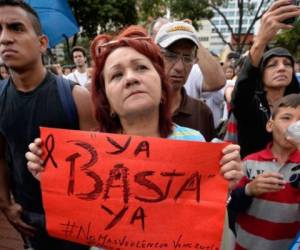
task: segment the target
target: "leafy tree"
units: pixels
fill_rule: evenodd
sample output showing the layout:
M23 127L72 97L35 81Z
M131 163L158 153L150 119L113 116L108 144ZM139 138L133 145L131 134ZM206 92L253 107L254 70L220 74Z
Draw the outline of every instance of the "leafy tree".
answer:
M295 28L291 30L285 30L280 33L276 36L274 40L274 44L275 46L279 46L287 48L292 54L295 58L299 60L300 58L300 20L298 20L294 25Z
M191 20L192 20L193 24L197 30L199 23L199 21L204 18L208 18L209 19L213 17L213 12L211 8L209 8L209 3L208 1L198 0L173 0L171 5L171 12L173 16L177 19L183 19L187 18ZM218 1L221 2L223 1Z
M86 36L91 39L95 37L99 32L108 32L115 31L127 25L137 23L137 11L135 7L136 1L134 0L69 0L69 3L73 11L75 17L78 22L79 26L82 27L82 34Z
M160 17L166 15L168 6L168 1L164 0L138 0L137 3L137 7L140 21L147 21L157 17Z
M136 0L68 0L69 4L78 23L81 28L81 41L92 40L98 33L107 32L113 32L126 26L132 24L136 24L138 20L136 5ZM66 39L66 50L68 57L67 61L71 61L70 54L70 49L78 43L78 34L76 34L72 40ZM85 46L87 44L84 42Z
M197 28L199 23L198 21L204 18L210 18L214 15L210 7L209 9L209 0L141 0L137 2L140 12L140 16L141 20L145 21L150 17L154 18L167 15L169 13L171 17L178 20L187 18L193 20L193 25ZM221 3L225 0L214 0L219 3Z

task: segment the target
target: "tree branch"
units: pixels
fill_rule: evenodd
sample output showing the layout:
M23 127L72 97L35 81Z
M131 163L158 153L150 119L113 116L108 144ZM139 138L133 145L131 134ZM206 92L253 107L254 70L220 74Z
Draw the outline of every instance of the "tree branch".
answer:
M234 32L226 16L222 13L218 7L211 3L208 3L208 6L215 10L220 16L222 16L223 19L231 34L232 36L234 33Z
M242 51L245 45L247 39L251 31L251 30L256 22L261 18L266 11L265 9L261 14L259 14L263 5L265 1L265 0L261 0L260 4L251 23L242 42L241 47L241 51ZM267 3L271 1L270 0L267 0L266 4Z
M232 51L233 49L233 48L231 44L232 43L227 42L225 39L223 35L212 21L211 19L208 19L211 24L214 28L217 33L223 42L225 44L229 46Z

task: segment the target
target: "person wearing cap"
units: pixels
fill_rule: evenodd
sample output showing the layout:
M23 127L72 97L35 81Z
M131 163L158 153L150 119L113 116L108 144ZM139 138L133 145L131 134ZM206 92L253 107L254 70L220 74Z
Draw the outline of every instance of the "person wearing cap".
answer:
M191 24L180 21L168 23L161 27L156 36L155 41L159 46L164 59L166 75L168 76L171 87L171 104L173 117L173 121L179 125L195 129L201 132L207 141L210 141L215 135L213 119L212 113L206 104L199 100L191 97L187 95L184 86L193 66L197 61L197 51L199 48L199 41L195 29Z
M262 16L260 29L254 40L254 43L250 50L249 54L241 71L233 92L232 103L232 109L237 121L237 129L238 143L241 147L241 153L242 157L263 149L271 139L271 135L264 129L272 111L273 103L283 96L288 94L300 92L299 86L295 77L293 68L294 62L292 55L284 48L277 47L265 52L267 45L274 37L280 29L292 29L293 25L285 24L283 21L288 18L300 15L300 7L293 5L287 0L280 0L273 3L266 13Z

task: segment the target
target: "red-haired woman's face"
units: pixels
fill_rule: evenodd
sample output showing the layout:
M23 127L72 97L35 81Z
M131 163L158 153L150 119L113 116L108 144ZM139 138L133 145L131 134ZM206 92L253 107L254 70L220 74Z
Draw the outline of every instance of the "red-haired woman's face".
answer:
M129 47L120 47L112 52L107 58L105 63L103 72L105 84L106 95L111 107L111 111L116 113L121 119L124 118L146 114L153 111L159 113L159 109L162 93L161 78L150 60L144 55Z

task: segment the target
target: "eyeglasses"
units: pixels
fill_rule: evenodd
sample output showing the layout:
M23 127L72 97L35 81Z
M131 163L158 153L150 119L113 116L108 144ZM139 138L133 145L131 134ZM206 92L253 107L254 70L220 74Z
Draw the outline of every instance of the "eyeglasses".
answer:
M124 37L117 40L113 40L108 42L97 45L96 50L97 52L97 56L99 56L103 50L103 49L108 47L112 47L121 43L122 42L127 42L131 40L139 40L150 41L153 39L150 37Z
M170 62L175 64L180 58L184 64L189 65L194 64L196 61L196 57L193 55L184 55L170 51L166 49L162 49L161 47L161 52L166 60Z

